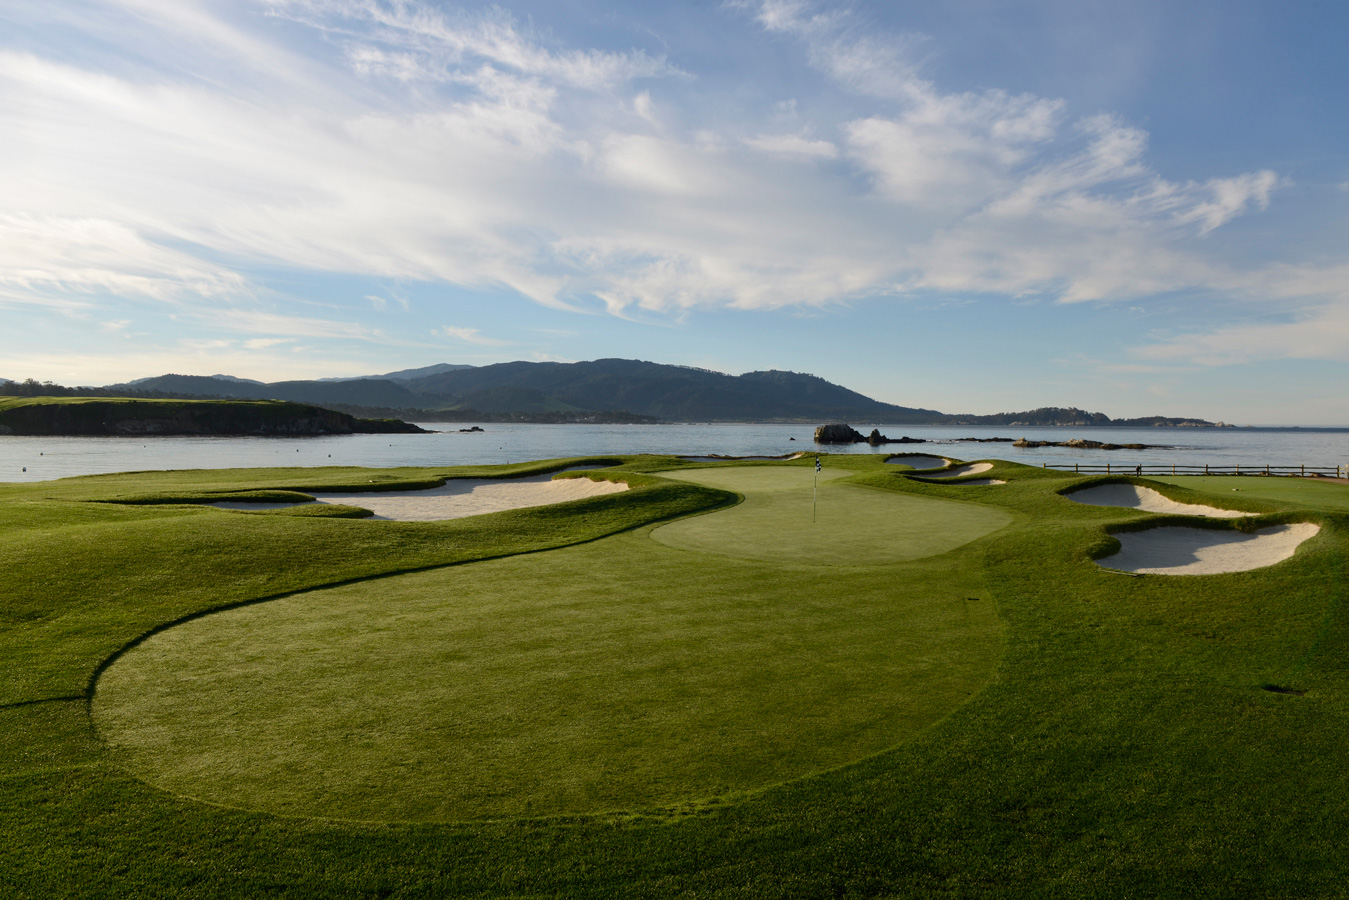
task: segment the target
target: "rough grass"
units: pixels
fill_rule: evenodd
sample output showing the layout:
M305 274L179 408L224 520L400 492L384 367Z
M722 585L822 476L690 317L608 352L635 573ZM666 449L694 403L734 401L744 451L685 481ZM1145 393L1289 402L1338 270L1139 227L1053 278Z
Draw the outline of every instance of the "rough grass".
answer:
M1349 825L1349 515L1335 485L1277 484L1295 494L1263 500L1273 514L1313 518L1324 530L1286 563L1223 576L1124 578L1092 563L1115 525L1145 521L1127 511L1081 506L1056 495L1085 479L1002 463L992 473L1010 483L977 499L1014 517L1013 524L959 551L903 566L947 566L955 579L977 578L1004 627L1004 650L994 680L971 700L893 748L847 765L668 815L614 814L455 823L373 825L233 809L174 795L129 774L125 756L94 738L87 702L89 677L119 646L176 619L229 604L350 581L591 540L596 551L637 539L623 531L735 501L728 493L689 483L655 482L613 497L432 527L80 502L185 490L302 490L333 472L151 474L0 487L0 660L0 897L1064 897L1344 897ZM828 458L863 484L928 498L969 497L956 486L917 484L873 460ZM627 471L649 472L678 466L669 458L626 460ZM438 477L443 470L387 472L393 479ZM1223 477L1211 489L1219 497L1235 483Z

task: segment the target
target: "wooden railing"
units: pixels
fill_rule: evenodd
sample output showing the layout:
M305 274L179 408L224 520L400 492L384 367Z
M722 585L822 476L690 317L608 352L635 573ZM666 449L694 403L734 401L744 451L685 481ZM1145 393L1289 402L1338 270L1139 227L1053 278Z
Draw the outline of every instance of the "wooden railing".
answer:
M1229 475L1303 477L1349 477L1349 467L1297 466L1203 465L1159 464L1118 464L1106 463L1102 465L1044 463L1042 467L1084 474L1155 475Z

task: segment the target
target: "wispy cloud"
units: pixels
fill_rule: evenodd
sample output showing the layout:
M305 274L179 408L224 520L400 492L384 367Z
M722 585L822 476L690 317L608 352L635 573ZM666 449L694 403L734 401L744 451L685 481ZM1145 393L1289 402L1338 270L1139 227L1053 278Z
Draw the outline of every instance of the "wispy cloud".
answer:
M483 346L499 347L507 345L509 342L483 336L478 329L466 327L443 326L431 332L435 335L460 342Z
M48 215L0 210L0 296L42 304L53 295L71 298L109 293L172 302L194 297L214 297L245 293L245 279L223 267L215 266L188 253L157 244L126 223L102 218Z
M551 49L520 28L513 16L497 6L480 13L436 6L416 0L266 0L270 13L309 25L340 40L353 66L363 74L389 76L401 81L484 82L483 65L590 90L611 89L634 80L679 73L662 56L651 57L642 51L608 52L595 50Z
M1209 366L1227 366L1283 359L1324 360L1349 360L1349 287L1349 265L1296 267L1280 266L1269 268L1251 283L1231 286L1232 294L1246 302L1229 308L1228 320L1211 328L1170 335L1134 349L1137 356L1146 359Z
M1245 271L1216 251L1228 222L1267 207L1287 180L1271 170L1179 182L1154 171L1142 129L1111 116L1076 117L1060 99L992 90L954 93L923 77L928 38L873 27L845 9L795 0L742 4L743 17L823 74L821 90L847 98L839 113L804 113L787 99L731 116L703 111L698 84L660 54L562 46L501 11L469 12L412 0L268 0L263 7L111 0L106 6L137 17L139 42L165 50L172 62L157 67L128 45L126 71L99 70L80 61L0 49L0 249L0 303L95 305L115 295L204 308L203 319L235 334L397 343L377 327L257 310L256 271L270 267L507 289L557 309L678 316L698 307L808 308L866 298L986 294L1077 302L1141 297L1187 289L1223 291L1273 278ZM1332 295L1308 292L1286 301L1312 322ZM322 37L302 53L280 36L298 26ZM487 346L502 344L457 326L440 337ZM204 48L198 65L177 47ZM391 297L375 292L366 301L387 308Z
M833 142L822 140L813 140L803 135L764 135L744 139L744 143L754 149L772 156L824 159L833 159L839 156L839 149Z

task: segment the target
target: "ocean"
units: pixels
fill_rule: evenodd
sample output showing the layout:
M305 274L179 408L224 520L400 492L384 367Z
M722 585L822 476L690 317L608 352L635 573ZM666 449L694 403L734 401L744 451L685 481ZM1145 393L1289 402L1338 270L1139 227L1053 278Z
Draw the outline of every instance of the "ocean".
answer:
M650 453L681 455L771 456L799 452L891 454L919 450L962 460L1002 459L1030 465L1075 464L1261 466L1349 467L1349 429L1004 427L901 426L853 423L864 435L874 427L889 437L923 438L936 444L870 446L865 444L820 446L813 443L813 426L746 424L598 425L550 425L479 423L483 433L460 433L474 423L423 423L423 427L442 430L433 434L312 437L0 437L0 481L40 481L72 476L146 470L338 465L379 467L493 464L572 456ZM1077 438L1106 442L1155 444L1152 449L1104 451L1054 447L1022 449L1007 443L961 443L955 439L974 437L1064 441Z

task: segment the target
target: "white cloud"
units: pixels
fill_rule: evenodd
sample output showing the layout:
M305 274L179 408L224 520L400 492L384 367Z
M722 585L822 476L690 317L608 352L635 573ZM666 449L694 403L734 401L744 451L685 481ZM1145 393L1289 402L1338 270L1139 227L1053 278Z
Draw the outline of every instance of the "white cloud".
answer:
M1282 359L1302 359L1343 360L1349 357L1349 304L1339 303L1300 311L1291 321L1255 321L1223 326L1208 332L1177 336L1138 350L1139 355L1149 359L1186 361L1208 366L1236 365Z
M1263 210L1268 207L1271 193L1285 181L1277 173L1267 170L1225 179L1218 178L1210 179L1203 188L1212 195L1210 200L1198 203L1177 217L1181 222L1199 222L1201 234L1205 234L1222 225L1251 207Z
M153 243L127 224L106 219L0 212L0 301L43 303L53 296L78 302L81 297L107 293L173 302L192 296L207 297L241 293L246 286L243 278L225 269L213 266L187 253Z
M1248 282L1230 285L1231 293L1245 302L1229 309L1230 320L1211 329L1169 336L1135 349L1137 355L1146 359L1182 362L1205 366L1226 366L1283 359L1326 360L1344 361L1349 353L1349 265L1310 267L1279 266L1270 268Z
M850 102L837 117L792 101L724 118L665 94L702 89L659 55L556 47L500 12L473 15L409 0L273 0L270 18L248 17L250 7L153 0L121 0L144 24L136 39L156 48L206 48L196 69L184 50L162 69L116 72L0 49L0 303L96 304L115 294L204 307L203 320L237 333L396 343L387 333L356 323L256 311L259 289L245 273L268 267L511 289L553 308L677 314L700 305L763 309L840 303L863 297L979 292L1080 301L1132 297L1191 288L1227 290L1249 278L1208 252L1233 217L1265 208L1283 179L1267 171L1183 183L1166 180L1146 163L1146 133L1105 115L1075 120L1061 100L994 90L953 94L920 77L924 37L883 33L840 11L784 0L753 6L755 21L812 62ZM299 23L329 37L335 51L301 54L268 29ZM660 109L635 81L664 77ZM441 337L493 346L472 329L449 329ZM369 303L388 308L390 297L371 293Z
M399 344L406 342L391 338L383 332L358 323L289 315L262 310L230 308L208 309L193 310L182 318L211 326L228 333L269 335L272 342L291 341L297 338L321 338L355 340L368 343Z
M496 7L483 14L449 10L415 0L266 0L272 14L307 24L345 40L349 60L363 74L391 76L402 81L458 81L474 77L464 71L469 64L482 63L588 90L610 89L636 79L675 74L663 57L651 57L641 51L607 52L588 50L552 51L521 31L507 13Z
M833 159L839 156L839 149L833 142L822 140L814 140L798 135L763 135L756 137L743 139L745 144L757 150L770 155L791 158L795 157L805 159Z
M466 343L483 346L505 346L508 342L490 338L482 335L478 329L466 327L442 326L441 328L432 330L432 334L446 338Z

